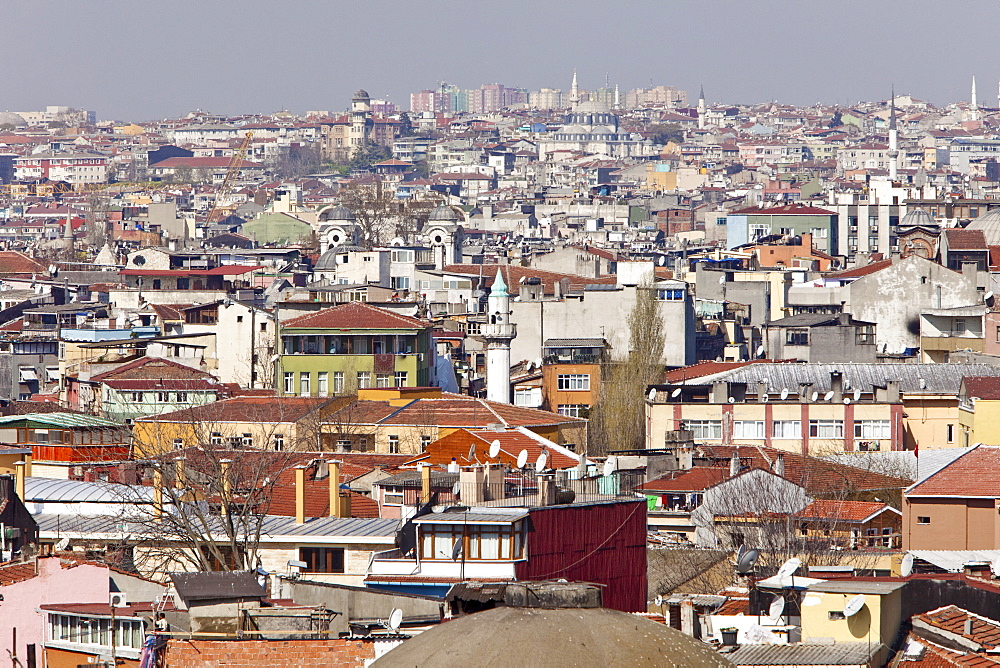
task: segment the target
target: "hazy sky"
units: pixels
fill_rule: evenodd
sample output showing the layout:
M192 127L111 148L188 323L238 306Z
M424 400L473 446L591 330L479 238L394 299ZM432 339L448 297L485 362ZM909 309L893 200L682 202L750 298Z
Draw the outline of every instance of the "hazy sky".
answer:
M654 84L674 85L695 94L702 83L709 101L754 102L772 99L797 104L884 99L893 81L897 90L939 104L968 99L971 76L976 74L981 105L996 106L1000 45L987 28L1000 18L1000 5L993 0L942 3L925 0L838 0L834 2L759 0L694 2L684 1L439 0L274 0L268 2L217 0L2 0L3 54L0 63L0 110L31 110L54 104L96 110L98 118L142 120L177 116L197 108L225 114L345 108L358 87L407 107L409 93L445 80L469 88L493 81L533 89L545 86L568 89L573 68L578 68L581 88L600 88L607 75L624 90Z

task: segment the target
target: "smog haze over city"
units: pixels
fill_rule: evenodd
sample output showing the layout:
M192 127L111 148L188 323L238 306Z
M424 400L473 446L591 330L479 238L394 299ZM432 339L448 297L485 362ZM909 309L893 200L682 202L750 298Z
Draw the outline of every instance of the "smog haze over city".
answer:
M323 108L360 87L405 107L407 93L446 81L469 87L495 81L526 88L567 88L573 68L579 71L581 86L595 88L608 80L624 89L666 84L694 92L703 84L709 100L745 104L771 100L792 104L844 104L887 97L889 87L938 104L968 99L970 77L977 74L980 82L997 81L1000 71L1000 43L991 39L952 39L942 26L942 14L968 25L992 25L1000 11L992 1L969 1L947 6L925 0L906 2L849 0L833 3L777 1L691 3L685 2L512 1L493 3L440 0L416 3L393 0L377 3L292 1L279 3L181 0L162 2L103 0L99 3L10 0L4 8L5 58L0 110L39 107L59 98L113 120L149 120L173 116L198 108L228 114ZM991 100L994 88L981 84L980 97Z

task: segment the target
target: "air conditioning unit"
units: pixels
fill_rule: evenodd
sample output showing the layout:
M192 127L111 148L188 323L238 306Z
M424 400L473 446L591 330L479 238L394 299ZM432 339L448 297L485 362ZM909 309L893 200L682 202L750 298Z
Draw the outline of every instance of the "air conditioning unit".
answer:
M114 592L110 594L110 606L116 608L121 608L127 606L127 598L125 593L119 592Z

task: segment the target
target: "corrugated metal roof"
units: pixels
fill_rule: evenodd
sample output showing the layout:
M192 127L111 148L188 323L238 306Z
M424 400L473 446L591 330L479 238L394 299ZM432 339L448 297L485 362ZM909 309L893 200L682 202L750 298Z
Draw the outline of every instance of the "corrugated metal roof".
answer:
M87 502L94 503L132 503L142 500L151 501L153 496L153 487L135 486L97 482L90 482L34 477L26 477L25 482L25 494L27 502L48 502L71 503Z
M414 523L436 523L459 524L464 523L487 524L509 524L528 516L527 510L514 513L464 513L460 512L442 513L431 513L413 519Z
M57 427L122 427L120 423L93 416L82 414L55 412L57 413L31 413L19 415L12 415L0 417L0 424L5 424L23 421L30 421Z
M839 665L848 666L864 665L885 646L880 643L837 643L833 644L799 644L787 645L753 644L743 645L733 652L721 655L737 666L797 666L812 665L835 666Z
M384 478L373 483L373 484L381 487L398 486L418 484L421 482L421 471L406 471ZM431 471L431 482L433 486L439 486L452 485L459 480L459 474L436 471Z
M982 363L959 364L857 363L817 364L757 363L687 381L696 384L707 384L715 381L744 382L752 385L766 379L769 392L779 392L784 388L796 393L799 383L812 383L811 390L823 393L831 389L831 372L840 371L843 375L845 390L871 392L873 386L884 386L887 381L899 381L901 392L913 394L957 394L964 376L1000 376L1000 367Z
M861 594L884 595L889 594L905 586L906 582L865 581L845 580L829 580L809 586L809 591L829 593Z
M604 338L565 338L563 339L548 339L543 342L543 348L562 347L603 347L608 344Z
M948 572L963 572L965 564L972 562L983 563L991 563L1000 557L1000 550L911 550L910 552L915 558L931 564Z

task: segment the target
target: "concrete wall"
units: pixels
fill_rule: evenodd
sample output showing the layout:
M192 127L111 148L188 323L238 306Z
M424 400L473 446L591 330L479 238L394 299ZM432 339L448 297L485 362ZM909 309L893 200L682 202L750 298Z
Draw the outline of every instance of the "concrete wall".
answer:
M387 619L392 610L397 608L403 611L404 618L413 617L438 617L442 612L443 603L434 599L402 594L391 594L361 587L354 587L281 578L280 583L281 597L291 598L297 605L322 606L339 613L338 622L359 619Z
M953 498L932 497L928 498L904 498L903 550L997 550L1000 520L997 509L997 500L990 498ZM919 524L919 517L931 518L928 524Z

